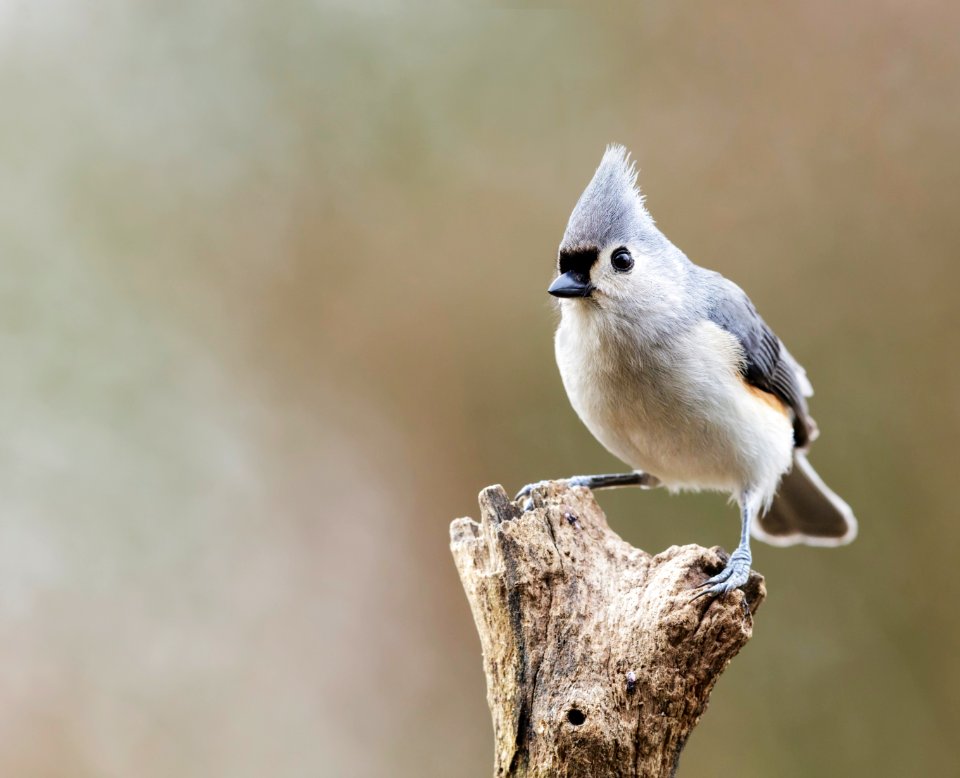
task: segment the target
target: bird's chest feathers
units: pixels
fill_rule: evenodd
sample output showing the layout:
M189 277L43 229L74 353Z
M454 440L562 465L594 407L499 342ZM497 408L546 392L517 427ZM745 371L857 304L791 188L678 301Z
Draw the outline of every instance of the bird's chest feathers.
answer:
M757 431L754 401L745 389L738 371L739 347L733 337L707 321L663 344L649 345L622 332L605 331L598 326L563 321L556 335L556 354L563 382L574 409L590 430L607 449L634 468L652 473L669 485L728 489L741 480L748 463L743 462L744 441ZM760 415L769 422L772 446L788 449L788 421L769 408Z

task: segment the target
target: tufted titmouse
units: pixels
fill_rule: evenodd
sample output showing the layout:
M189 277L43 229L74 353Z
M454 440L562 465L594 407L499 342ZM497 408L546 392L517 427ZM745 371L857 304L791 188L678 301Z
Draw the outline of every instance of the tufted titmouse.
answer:
M659 231L646 209L636 183L637 171L623 146L610 146L572 213L559 250L558 275L547 291L560 300L561 319L555 338L556 357L565 389L574 408L589 430L609 451L635 469L633 473L572 477L568 483L593 489L629 485L729 492L739 503L742 521L740 542L723 570L705 582L703 594L714 596L739 588L747 581L751 564L750 535L772 544L834 546L851 542L858 527L850 507L826 486L808 462L805 454L818 432L805 401L813 392L804 370L764 322L743 290L717 273L695 265ZM537 483L522 489L517 499L529 498Z

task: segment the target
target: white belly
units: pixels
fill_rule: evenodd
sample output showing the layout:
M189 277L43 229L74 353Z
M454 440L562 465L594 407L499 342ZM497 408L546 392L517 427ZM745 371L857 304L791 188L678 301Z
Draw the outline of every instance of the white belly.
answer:
M630 340L598 331L580 321L577 327L561 324L556 337L556 354L563 382L574 409L596 438L612 453L632 467L654 475L670 489L714 489L738 494L751 487L771 498L783 473L791 466L793 451L792 422L777 405L747 388L738 371L739 347L734 337L710 322L704 322L666 348L640 353L638 348L623 346Z

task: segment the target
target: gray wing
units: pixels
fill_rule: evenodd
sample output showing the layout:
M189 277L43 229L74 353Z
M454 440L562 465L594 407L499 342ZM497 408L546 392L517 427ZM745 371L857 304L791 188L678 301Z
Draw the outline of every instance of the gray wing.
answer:
M772 330L765 323L746 294L732 282L727 281L711 302L708 314L710 320L737 338L744 352L744 362L741 368L745 380L750 384L779 398L792 410L795 446L799 448L806 448L817 435L817 426L809 414L805 397L813 393L804 371L795 361Z

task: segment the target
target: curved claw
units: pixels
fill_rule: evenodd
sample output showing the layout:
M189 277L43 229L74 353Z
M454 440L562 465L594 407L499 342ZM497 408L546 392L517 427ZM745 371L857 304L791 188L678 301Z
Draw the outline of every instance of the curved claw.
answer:
M697 593L691 597L690 602L694 602L703 597L710 595L714 597L718 595L713 591L713 587L709 589L705 589ZM701 585L695 588L700 588L704 585Z
M549 483L549 482L545 480L531 483L524 486L515 496L514 501L519 501L525 498L529 498L534 490L542 487Z
M723 570L705 581L694 588L704 590L698 592L690 601L694 601L704 596L717 596L728 593L745 585L749 579L751 562L749 552L742 554L738 548L730 558Z
M696 594L691 598L691 602L695 601L700 598L706 596L716 597L733 591L743 586L746 581L739 583L735 581L726 581L710 586L710 588L704 589ZM702 586L696 588L701 588Z
M543 480L528 484L519 491L514 499L517 502L523 501L521 509L524 512L530 512L534 507L532 495L533 491L539 488L546 486L550 481Z

